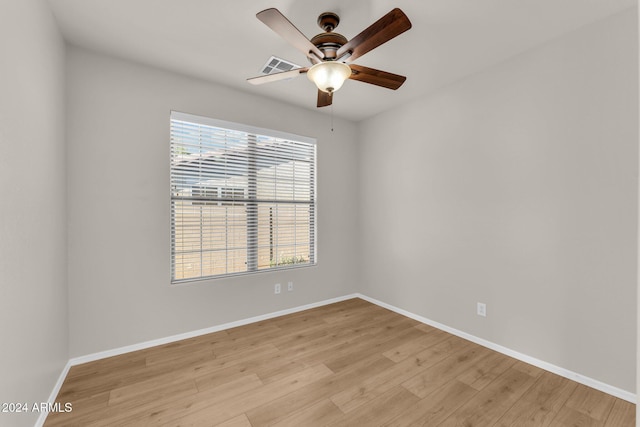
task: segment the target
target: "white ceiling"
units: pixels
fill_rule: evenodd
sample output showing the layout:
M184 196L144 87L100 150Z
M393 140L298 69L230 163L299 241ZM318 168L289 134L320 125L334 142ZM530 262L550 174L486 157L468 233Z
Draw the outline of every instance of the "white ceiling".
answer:
M315 21L324 10L339 13L341 21L336 31L350 39L394 7L400 7L413 23L412 29L358 59L355 63L407 76L407 82L396 91L348 80L334 98L334 114L356 121L366 118L430 92L582 26L636 5L638 0L420 0L352 0L346 1L267 0L49 0L65 39L72 44L221 84L315 110L316 87L305 77L258 86L249 85L245 79L258 75L261 67L272 54L304 66L308 65L304 56L258 20L255 13L275 6L309 38L321 31Z

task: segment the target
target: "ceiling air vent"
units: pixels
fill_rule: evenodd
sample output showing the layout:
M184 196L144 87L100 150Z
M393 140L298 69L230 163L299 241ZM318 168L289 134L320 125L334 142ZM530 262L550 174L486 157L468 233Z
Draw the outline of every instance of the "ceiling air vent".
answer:
M282 72L289 71L293 69L302 68L301 66L296 64L274 56L271 56L264 65L261 70L262 74L267 75Z

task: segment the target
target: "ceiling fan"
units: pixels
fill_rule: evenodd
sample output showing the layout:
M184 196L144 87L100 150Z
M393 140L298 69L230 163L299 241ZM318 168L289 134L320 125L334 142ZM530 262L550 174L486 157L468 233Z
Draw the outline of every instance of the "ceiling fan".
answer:
M411 23L408 18L399 8L395 8L350 40L346 39L343 35L333 32L340 22L339 16L331 12L322 13L318 18L317 23L324 31L310 40L299 30L280 12L273 7L260 12L256 15L258 19L307 56L312 66L250 78L248 82L255 85L296 77L300 74L305 74L318 86L317 107L324 107L332 104L333 93L339 89L347 78L395 90L403 84L407 77L350 63L368 52L399 35L411 28Z

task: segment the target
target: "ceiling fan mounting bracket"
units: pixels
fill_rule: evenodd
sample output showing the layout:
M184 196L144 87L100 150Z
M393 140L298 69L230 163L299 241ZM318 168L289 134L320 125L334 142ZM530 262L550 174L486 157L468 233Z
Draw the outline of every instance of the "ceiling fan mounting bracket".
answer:
M332 12L325 12L320 14L317 21L318 26L326 32L331 32L339 25L340 19L338 15Z

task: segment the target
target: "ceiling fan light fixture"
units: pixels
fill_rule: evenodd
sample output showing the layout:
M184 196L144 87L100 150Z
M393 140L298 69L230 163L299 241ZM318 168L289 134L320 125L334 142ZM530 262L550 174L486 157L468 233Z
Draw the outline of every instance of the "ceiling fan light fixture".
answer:
M307 71L307 77L316 84L317 88L323 92L332 93L340 89L346 79L350 77L352 73L350 66L342 62L332 61L325 61L314 65Z

